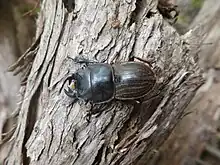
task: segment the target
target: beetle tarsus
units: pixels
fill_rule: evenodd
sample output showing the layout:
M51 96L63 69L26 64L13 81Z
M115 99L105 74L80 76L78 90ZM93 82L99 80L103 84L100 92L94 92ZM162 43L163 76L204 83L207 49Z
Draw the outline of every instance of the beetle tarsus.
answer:
M134 61L134 56L133 55L129 55L129 57L128 61Z
M72 100L71 103L68 104L67 107L71 107L72 109L73 105L79 100L76 98Z

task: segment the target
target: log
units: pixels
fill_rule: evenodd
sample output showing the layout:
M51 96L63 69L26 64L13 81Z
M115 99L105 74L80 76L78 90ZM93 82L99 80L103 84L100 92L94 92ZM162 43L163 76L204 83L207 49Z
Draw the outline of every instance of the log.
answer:
M220 112L219 105L220 99L219 94L220 88L219 73L220 56L218 55L220 50L219 43L220 45L220 35L219 31L220 27L220 20L217 19L220 13L220 1L216 0L206 0L190 26L189 29L197 26L202 23L205 27L205 29L209 29L206 34L199 52L199 66L203 69L203 73L205 80L204 85L199 88L196 95L191 102L185 111L188 115L183 119L173 131L172 134L160 149L160 157L157 162L159 165L182 164L180 165L191 164L197 160L204 160L208 163L215 164L219 164L217 159L208 156L208 159L205 155L212 155L209 150L205 154L205 145L213 145L213 147L217 146L217 141L215 144L215 138L218 142L219 126Z
M42 164L54 165L65 164L83 165L114 164L126 165L133 164L149 164L155 152L168 137L176 125L181 119L187 106L194 96L197 90L203 83L200 69L197 64L198 60L197 54L204 36L203 26L194 29L182 36L166 21L158 10L158 1L154 0L100 1L96 0L86 1L65 1L43 0L37 23L36 41L29 49L10 69L24 73L24 97L20 109L17 128L14 134L14 140L8 157L5 161L6 164L29 164L33 165ZM68 73L74 72L81 67L69 60L68 56L73 57L82 56L107 63L127 61L131 54L150 61L157 76L157 82L154 87L145 98L141 105L137 105L116 100L109 106L104 107L99 113L90 115L90 107L79 101L72 106L68 106L71 101L63 92L59 93L64 79Z

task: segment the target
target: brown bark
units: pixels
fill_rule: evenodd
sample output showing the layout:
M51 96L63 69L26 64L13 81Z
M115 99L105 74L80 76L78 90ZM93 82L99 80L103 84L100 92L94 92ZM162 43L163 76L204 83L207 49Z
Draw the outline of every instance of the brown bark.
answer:
M220 113L219 105L220 101L219 92L220 94L220 82L219 76L220 58L219 54L220 50L220 22L219 18L220 12L220 1L216 0L206 0L203 6L195 18L190 27L191 28L201 24L205 25L208 30L204 40L201 48L199 52L199 63L201 67L204 71L205 83L198 91L196 96L188 107L186 112L190 112L180 123L174 130L172 134L162 148L160 153L161 157L158 164L162 165L179 164L183 165L190 164L196 164L199 160L204 162L204 164L208 164L219 165L220 157L212 153L206 149L210 146L216 149L220 153L219 143ZM205 154L212 157L207 158L203 156L206 151L207 153Z
M177 123L180 121L186 107L195 94L196 90L203 82L197 62L197 52L202 40L203 32L207 29L198 28L191 31L182 37L165 21L157 9L157 1L153 0L141 1L99 1L95 0L89 1L78 1L73 5L74 9L68 13L61 0L46 0L42 2L40 16L38 20L37 39L32 46L11 69L25 69L27 81L24 87L24 98L20 108L17 128L14 135L15 141L5 163L10 164L34 164L51 164L55 165L62 164L88 165L97 164L145 164L150 161L155 149L159 148L161 144L165 141ZM72 73L80 66L73 63L66 58L68 55L72 57L83 55L91 59L108 62L119 62L128 60L130 54L152 61L153 68L157 76L157 83L153 89L146 98L146 102L139 107L116 100L111 106L102 110L100 114L91 115L88 120L89 108L79 102L72 107L66 107L72 101L64 93L58 94L63 80L69 68ZM153 99L148 99L156 95Z

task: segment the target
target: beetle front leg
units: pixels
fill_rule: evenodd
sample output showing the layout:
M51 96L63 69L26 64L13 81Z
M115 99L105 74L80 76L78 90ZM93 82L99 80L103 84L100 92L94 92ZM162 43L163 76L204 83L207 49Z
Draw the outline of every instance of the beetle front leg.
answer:
M85 58L84 56L78 56L74 58L68 56L66 57L72 60L76 63L82 64L86 64L87 65L91 63L98 63L98 61Z
M93 105L90 110L92 115L96 114L98 117L102 112L104 110L110 110L112 105L112 101L106 103L104 103L97 105L98 104L95 105L91 104Z
M76 98L76 92L74 91L68 86L68 90L64 89L65 94L70 97L72 98Z
M73 98L73 99L69 105L68 103L68 107L71 106L71 107L79 100L77 96L76 97L76 92L74 91L69 87L68 86L68 90L64 89L65 94L71 98Z

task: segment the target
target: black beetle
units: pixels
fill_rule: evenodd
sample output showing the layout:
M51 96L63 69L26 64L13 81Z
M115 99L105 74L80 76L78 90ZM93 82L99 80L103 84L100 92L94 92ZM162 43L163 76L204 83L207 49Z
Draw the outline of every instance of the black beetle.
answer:
M75 98L73 102L74 103L78 100L82 100L86 102L90 102L96 104L106 103L114 99L121 100L135 100L139 99L143 97L152 89L156 82L156 78L155 74L147 62L139 58L137 58L143 62L130 61L121 63L110 64L97 62L93 61L89 61L84 58L78 58L72 59L77 63L86 64L86 65L69 76L65 80L62 86L62 88L66 81L69 81L68 89L64 89L66 95L72 98Z

